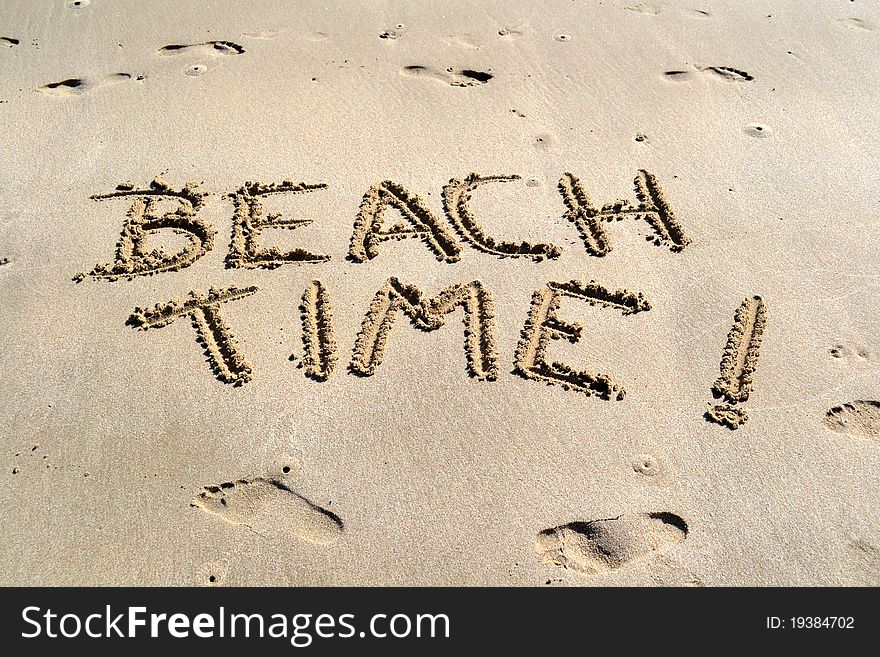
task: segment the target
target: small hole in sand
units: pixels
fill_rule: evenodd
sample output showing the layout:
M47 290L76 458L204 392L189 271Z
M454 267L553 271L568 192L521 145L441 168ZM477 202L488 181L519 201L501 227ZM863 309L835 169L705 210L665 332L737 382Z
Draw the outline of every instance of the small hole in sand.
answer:
M220 500L221 505L226 506L227 504L227 502L225 498L224 498Z
M291 469L290 466L285 466L282 468L282 472L285 474L286 474L290 473Z
M215 575L211 575L208 579L210 580L208 581L212 583L216 582L216 578L217 579Z
M772 137L773 131L771 127L763 124L755 123L751 123L743 127L743 131L748 135L754 137L763 138L761 139Z

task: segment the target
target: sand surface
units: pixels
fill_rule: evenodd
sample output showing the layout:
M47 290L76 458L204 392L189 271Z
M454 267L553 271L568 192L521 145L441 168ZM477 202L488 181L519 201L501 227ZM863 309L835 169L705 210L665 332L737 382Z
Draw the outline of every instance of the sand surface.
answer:
M445 3L30 1L0 3L0 264L2 584L267 585L880 585L880 277L880 113L880 7L870 2L449 2Z

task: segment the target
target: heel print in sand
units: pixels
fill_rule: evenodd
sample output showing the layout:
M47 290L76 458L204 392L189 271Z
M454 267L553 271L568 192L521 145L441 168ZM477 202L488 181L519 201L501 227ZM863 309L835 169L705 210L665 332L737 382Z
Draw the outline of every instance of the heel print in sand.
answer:
M586 575L595 575L619 568L628 563L646 558L651 554L664 552L685 540L688 533L688 524L680 517L670 512L653 512L585 522L578 521L544 530L538 534L535 547L543 562L552 564Z
M330 512L313 504L279 481L260 477L223 483L217 486L206 486L193 500L191 505L235 525L243 525L263 536L294 537L322 545L334 542L342 532L342 521Z
M766 311L764 302L759 295L744 300L736 311L733 325L729 334L720 365L721 375L715 383L712 390L715 397L721 399L723 403L713 405L705 414L707 420L735 430L748 420L748 415L745 409L735 405L747 401L752 388L754 371L756 367L766 321Z

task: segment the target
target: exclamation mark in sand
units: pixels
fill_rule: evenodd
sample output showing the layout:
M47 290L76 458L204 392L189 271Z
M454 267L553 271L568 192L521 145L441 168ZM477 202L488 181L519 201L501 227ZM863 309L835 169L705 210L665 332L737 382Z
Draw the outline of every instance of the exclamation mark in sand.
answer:
M711 406L705 415L707 420L734 430L746 422L749 417L745 409L735 405L746 402L751 391L766 319L765 305L760 296L754 296L743 300L734 315L734 323L729 334L720 365L721 375L712 387L713 396L721 402Z

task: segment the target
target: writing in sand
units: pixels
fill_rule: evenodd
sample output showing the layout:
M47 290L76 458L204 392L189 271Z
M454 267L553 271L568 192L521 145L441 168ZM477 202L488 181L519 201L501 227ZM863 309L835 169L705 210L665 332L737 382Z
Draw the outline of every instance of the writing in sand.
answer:
M391 180L378 183L367 189L354 221L347 261L359 264L378 257L385 241L418 239L439 263L455 263L465 245L498 258L526 258L537 262L560 257L562 250L553 244L503 241L488 234L471 209L471 197L482 185L518 180L516 175L483 176L473 173L461 179L454 178L442 188L443 215L433 212L420 197ZM113 259L73 278L116 281L188 268L215 247L216 230L199 216L208 194L193 182L177 190L158 177L143 188L121 183L113 192L92 196L96 200L126 200L129 205ZM348 366L350 374L368 378L378 370L394 323L402 313L419 330L432 331L444 326L449 315L462 308L467 374L481 381L495 381L499 371L495 337L495 313L492 293L478 279L455 284L431 296L414 285L391 276L375 295L362 322ZM651 303L639 292L612 290L595 281L550 281L532 294L530 311L513 358L514 374L606 400L623 400L625 389L609 375L570 367L547 358L548 343L557 338L577 343L583 328L558 316L561 301L566 297L631 316L651 310ZM655 175L640 169L634 179L635 200L619 200L599 206L594 204L584 184L571 173L563 173L557 186L567 209L564 216L573 225L590 257L604 257L614 246L606 224L626 219L647 222L649 241L678 253L690 242ZM163 327L183 317L190 320L217 380L237 386L250 381L253 369L225 318L222 306L259 292L255 286L198 291L145 308L135 308L127 324L144 330ZM271 184L249 182L227 195L233 204L232 231L225 261L226 268L275 268L289 264L322 265L331 257L299 248L287 250L261 244L261 233L268 228L298 229L313 220L292 218L264 211L263 198L281 194L309 194L328 189L326 184L285 181ZM338 359L330 291L318 280L310 281L302 294L300 307L303 349L302 366L307 377L323 382L333 374ZM731 386L753 372L763 324L763 306L757 297L758 323L751 311L740 311L722 363L722 378ZM718 406L708 419L734 428L745 421L745 410ZM172 249L151 243L150 237L166 230L185 237L185 246ZM398 213L398 221L387 226L386 215L389 207ZM744 330L748 336L741 346L736 340Z

